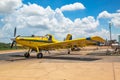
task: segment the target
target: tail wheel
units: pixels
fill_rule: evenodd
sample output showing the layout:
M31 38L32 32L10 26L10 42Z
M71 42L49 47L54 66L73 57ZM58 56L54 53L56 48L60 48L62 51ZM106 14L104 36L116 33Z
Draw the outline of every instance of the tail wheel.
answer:
M68 54L70 54L70 51L68 51Z
M42 53L38 53L37 56L37 58L42 58L43 56L43 54Z
M30 56L30 55L27 51L24 55L25 58L29 58Z

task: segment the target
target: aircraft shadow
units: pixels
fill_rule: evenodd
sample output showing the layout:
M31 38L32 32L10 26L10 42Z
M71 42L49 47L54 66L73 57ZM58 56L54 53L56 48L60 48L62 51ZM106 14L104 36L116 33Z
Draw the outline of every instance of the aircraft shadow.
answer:
M100 56L106 56L106 52L104 51L100 51L102 52L92 52L87 54L87 55L91 55Z
M53 60L51 59L62 60L67 60L80 61L94 61L99 60L102 58L98 58L87 56L88 57L84 56L77 57L79 56L75 57L77 56L73 56L78 54L68 54L70 55L74 55L72 56L67 56L67 54L64 56L60 56L63 54L58 54L54 55L44 56L43 59L47 59L51 60L49 59ZM16 57L14 58L6 59L6 61L16 61L23 60L36 59L36 56L30 56L30 58L24 58L24 55L21 55L18 54L14 55L8 55L11 57Z
M65 57L61 56L63 57L58 56L60 57L50 56L45 56L42 58L46 59L50 59L63 60L67 60L80 61L91 61L100 60L102 58L94 58L82 57Z
M4 61L12 61L10 62L16 61L27 60L26 58L22 59L8 59Z
M8 55L11 57L24 57L24 55Z

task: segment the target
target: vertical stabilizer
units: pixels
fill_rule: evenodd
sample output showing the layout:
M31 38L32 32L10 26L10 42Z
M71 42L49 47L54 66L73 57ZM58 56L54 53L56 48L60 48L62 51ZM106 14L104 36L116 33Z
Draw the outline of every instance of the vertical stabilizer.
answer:
M72 40L72 35L71 34L67 34L67 36L65 40L65 41L68 40Z

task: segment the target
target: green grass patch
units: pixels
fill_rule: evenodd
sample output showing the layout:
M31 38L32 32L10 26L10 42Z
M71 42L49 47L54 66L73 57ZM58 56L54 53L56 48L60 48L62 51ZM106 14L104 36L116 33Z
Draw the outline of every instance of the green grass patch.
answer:
M8 43L0 43L0 50L15 50L16 48L16 47L10 48L10 45L12 44ZM19 49L23 49L21 47L17 47L18 50Z

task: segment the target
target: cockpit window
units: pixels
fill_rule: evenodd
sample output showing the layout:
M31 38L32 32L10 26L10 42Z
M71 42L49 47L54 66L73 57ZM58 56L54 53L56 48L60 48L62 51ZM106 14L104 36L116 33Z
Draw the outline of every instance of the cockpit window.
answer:
M31 35L31 37L35 37L35 35Z
M46 36L49 40L49 35L45 35L45 38Z
M50 34L48 40L52 40L52 36Z
M47 34L48 35L44 35L49 39L47 40L52 40L52 36Z

